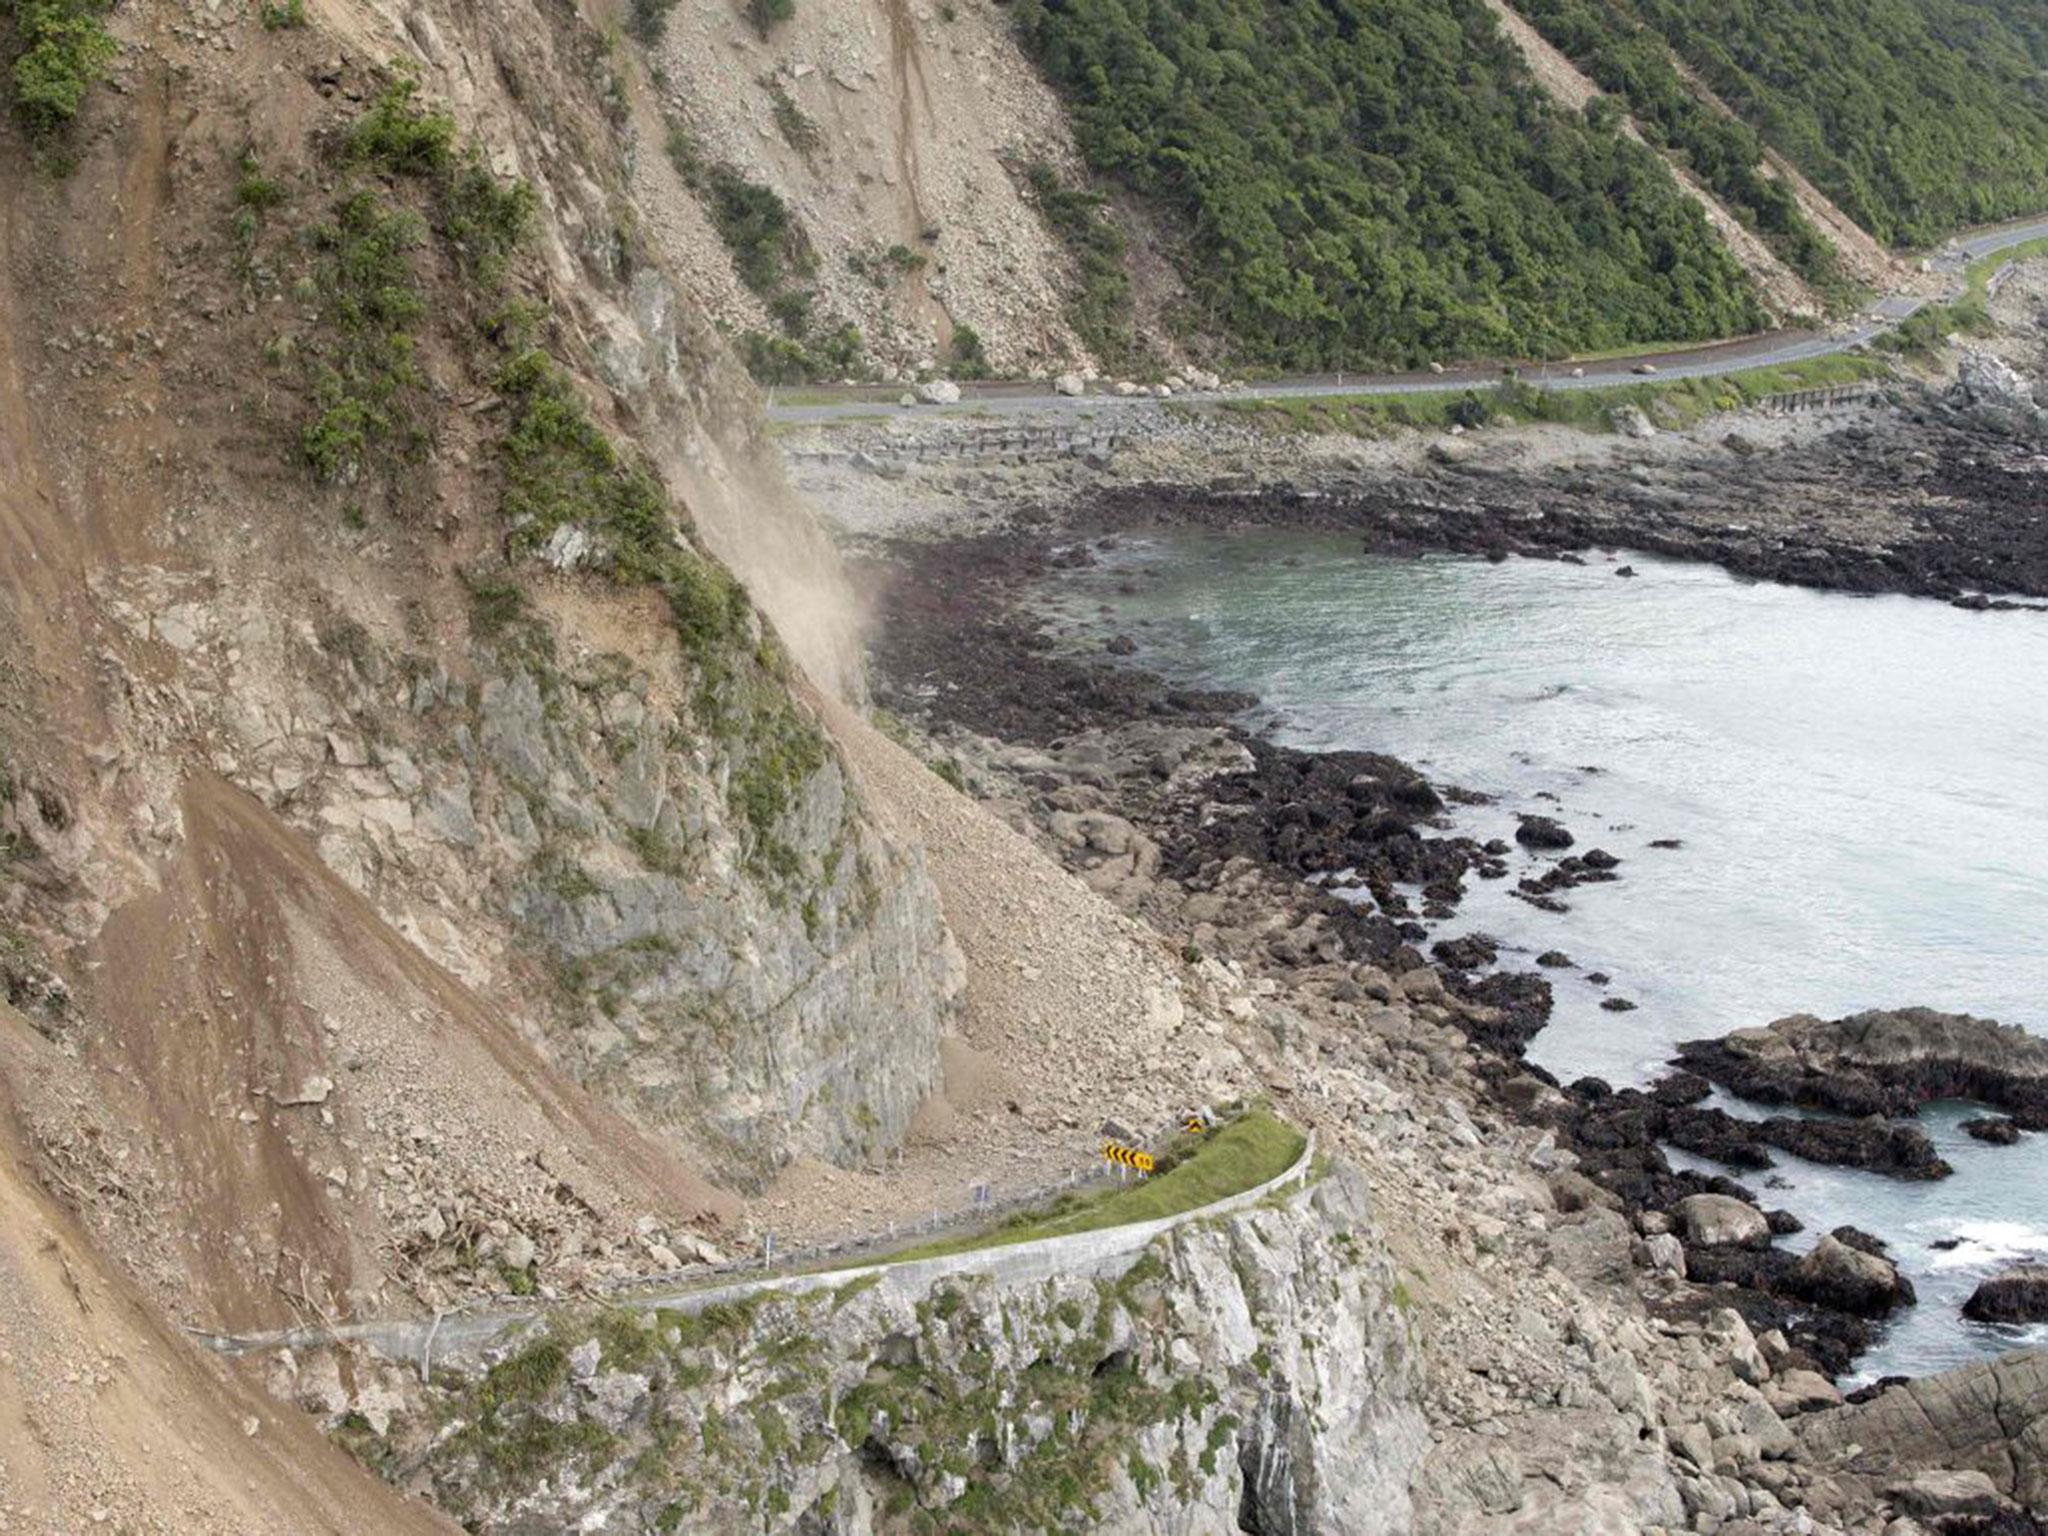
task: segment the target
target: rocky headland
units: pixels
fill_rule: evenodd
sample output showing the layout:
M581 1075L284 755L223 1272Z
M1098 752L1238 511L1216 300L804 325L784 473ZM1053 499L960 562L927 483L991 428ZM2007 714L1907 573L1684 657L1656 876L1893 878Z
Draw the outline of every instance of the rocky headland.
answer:
M1831 1021L1796 1014L1759 1029L1739 1029L1718 1040L1685 1043L1679 1053L1686 1068L1751 1100L1864 1116L1910 1115L1929 1102L1948 1098L1981 1102L2000 1110L2020 1130L2048 1129L2048 1042L2011 1025L1923 1008L1871 1011ZM1986 1139L2002 1138L1994 1129Z

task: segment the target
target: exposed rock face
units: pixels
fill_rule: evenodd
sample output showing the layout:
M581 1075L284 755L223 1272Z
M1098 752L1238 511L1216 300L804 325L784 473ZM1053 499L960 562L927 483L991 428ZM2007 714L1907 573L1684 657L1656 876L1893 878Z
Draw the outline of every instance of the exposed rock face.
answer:
M1962 1307L1963 1316L1974 1321L2012 1323L2048 1321L2048 1265L2022 1265L1982 1281Z
M853 1534L895 1528L889 1518L912 1505L963 1521L1000 1510L999 1527L1157 1532L1397 1532L1410 1528L1409 1478L1429 1439L1411 1398L1416 1355L1360 1179L1340 1170L1289 1202L1170 1232L1121 1273L1041 1275L1021 1251L1014 1282L997 1275L942 1282L929 1296L903 1295L886 1283L687 1316L612 1314L559 1327L480 1380L421 1398L362 1450L479 1531L611 1527L709 1532L751 1528L750 1506L783 1511L801 1528ZM509 1483L497 1471L509 1446L534 1456Z
M475 640L467 656L420 668L361 625L344 656L305 656L259 592L239 608L192 606L202 635L233 628L241 660L224 708L223 763L244 787L310 827L323 860L452 971L511 992L564 1067L651 1127L683 1129L735 1180L753 1180L799 1153L850 1163L895 1143L936 1078L937 1038L961 988L960 964L920 859L877 834L819 724L795 701L754 694L743 707L713 704L672 637L656 626L629 641L636 654L599 653L575 611ZM363 694L397 691L403 707L368 711Z
M1957 380L1944 403L1957 414L1976 425L2000 432L2029 433L2041 431L2044 419L2033 382L1996 354L1974 348L1965 348L1960 361Z
M1890 1387L1867 1401L1807 1416L1796 1423L1795 1432L1806 1457L1823 1465L1846 1461L1845 1477L1867 1479L1874 1491L1929 1470L1978 1471L1988 1476L1995 1490L2040 1517L2048 1514L2048 1353L2025 1350Z
M1931 1099L1956 1098L1982 1101L2003 1110L2027 1130L2048 1127L2048 1043L2014 1026L1919 1007L1892 1011L1872 1011L1832 1021L1796 1014L1760 1029L1737 1030L1719 1040L1688 1042L1680 1047L1681 1060L1691 1070L1758 1102L1798 1104L1856 1115L1907 1115Z

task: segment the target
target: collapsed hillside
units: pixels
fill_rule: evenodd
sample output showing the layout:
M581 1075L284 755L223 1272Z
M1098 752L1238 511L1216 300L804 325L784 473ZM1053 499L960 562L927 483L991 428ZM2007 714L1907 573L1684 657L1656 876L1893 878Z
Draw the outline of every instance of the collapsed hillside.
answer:
M39 1018L54 1064L16 1085L32 1140L95 1227L177 1315L239 1325L451 1301L479 1291L588 1284L722 1245L736 1206L704 1177L747 1188L798 1156L855 1163L895 1144L938 1078L937 1035L954 1010L959 966L918 856L877 831L797 680L803 664L828 686L858 686L853 623L825 547L731 412L741 383L665 276L667 258L631 222L629 175L603 117L611 65L600 33L572 15L533 28L350 6L313 28L138 5L115 14L112 77L65 129L11 125L4 188L7 583L6 876L10 992ZM789 623L767 621L718 555L724 551Z
M616 1493L653 1529L899 1529L1005 1476L1054 1524L1159 1529L1594 1527L1739 1508L1790 1529L1796 1504L1865 1519L1823 1461L1779 1474L1788 1417L1830 1397L1764 1394L1738 1321L1645 1317L1634 1270L1650 1251L1569 1177L1568 1153L1493 1111L1467 1030L1499 1026L1502 1010L1445 992L1434 972L1336 957L1302 989L1207 955L1147 897L1146 842L1084 815L1065 830L1121 849L1071 878L1022 806L980 808L861 714L860 624L830 547L781 481L742 370L705 321L694 199L708 189L797 269L770 205L721 173L711 118L671 140L674 83L579 11L277 0L253 12L153 1L36 0L7 9L6 52L45 85L0 131L0 705L0 1089L3 1099L0 1505L26 1528L442 1529L440 1512L389 1496L376 1474L491 1529L586 1513ZM1107 1116L1136 1125L1266 1095L1337 1160L1311 1191L1134 1259L1117 1297L1086 1281L849 1301L812 1373L773 1308L735 1336L643 1336L631 1308L591 1311L627 1280L763 1250L767 1233L926 1211L974 1178L1019 1186L1066 1173ZM566 1336L533 1374L483 1375L289 1353L227 1368L181 1334L443 1315L511 1300L627 1338L632 1371ZM1086 256L1101 219L1048 131L1014 204L961 205L960 234L1063 208ZM966 353L927 304L942 274L885 248L912 335ZM1185 738L1145 757L1188 793L1235 766ZM1030 1453L1065 1432L1088 1448L1085 1486ZM934 204L869 191L885 231L905 237ZM508 1407L513 1452L441 1429ZM314 1412L363 1465L351 1468L256 1385ZM1029 335L1030 295L988 335ZM721 1458L714 1415L746 1409ZM1021 781L1060 765L1009 757Z

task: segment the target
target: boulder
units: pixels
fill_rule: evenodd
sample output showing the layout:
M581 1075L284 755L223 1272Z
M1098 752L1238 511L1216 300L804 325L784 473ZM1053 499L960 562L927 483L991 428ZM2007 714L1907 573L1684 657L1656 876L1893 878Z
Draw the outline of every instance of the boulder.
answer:
M1964 351L1959 364L1956 391L1961 404L2005 411L2030 412L2037 406L2033 383L2001 358L1988 352L1972 348Z
M1070 397L1079 397L1085 393L1086 386L1085 381L1078 373L1062 373L1053 380L1053 388L1058 395Z
M1647 416L1639 407L1629 404L1614 406L1610 412L1610 417L1615 430L1623 436L1634 439L1649 439L1657 435L1657 429Z
M962 398L959 385L949 380L937 379L918 384L915 391L916 400L925 404L948 404L957 402Z
M1767 1218L1754 1206L1730 1196L1713 1194L1693 1194L1679 1201L1673 1213L1687 1242L1704 1247L1736 1246L1761 1248L1768 1245L1771 1235Z
M1843 1395L1827 1378L1812 1370L1794 1369L1777 1376L1767 1389L1767 1399L1780 1415L1787 1418L1839 1406L1843 1403Z
M1731 1369L1739 1380L1752 1386L1761 1386L1770 1376L1771 1372L1746 1321L1733 1308L1720 1308L1707 1318L1706 1331L1728 1360Z
M1899 1511L1920 1519L1997 1515L2007 1505L1990 1477L1982 1471L1933 1469L1917 1472L1886 1487L1886 1495Z
M2011 1323L2048 1321L2048 1265L2019 1265L1982 1281L1962 1307L1963 1316L1973 1321Z
M1793 1267L1786 1278L1786 1290L1799 1298L1857 1316L1876 1317L1916 1300L1911 1283L1887 1260L1849 1245L1830 1233Z
M1684 1248L1678 1238L1668 1233L1651 1234L1643 1241L1648 1266L1653 1272L1667 1274L1681 1281L1688 1276Z

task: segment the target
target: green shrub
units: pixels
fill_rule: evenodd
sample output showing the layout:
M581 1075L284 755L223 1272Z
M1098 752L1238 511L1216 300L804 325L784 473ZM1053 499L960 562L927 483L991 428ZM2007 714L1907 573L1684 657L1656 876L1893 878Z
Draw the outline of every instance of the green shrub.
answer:
M808 382L813 376L808 352L801 342L786 337L750 330L739 337L741 357L750 375L758 382L770 385L790 385Z
M448 171L454 162L456 127L453 117L443 110L423 108L418 103L419 81L403 73L389 82L350 130L343 145L348 159L369 164L394 176L424 176Z
M771 298L789 276L809 276L817 265L808 240L779 195L766 186L747 181L738 171L724 165L710 169L707 186L712 220L733 257L741 279L762 298Z
M674 546L665 491L646 466L626 460L592 419L568 380L545 353L531 349L505 364L497 378L498 389L512 407L512 419L501 446L505 475L504 507L517 548L535 549L565 522L587 526L607 540L614 572L627 580L658 579Z
M651 46L659 42L665 34L669 13L673 10L676 0L632 0L628 30L643 44Z
M1125 260L1126 240L1120 228L1107 216L1104 196L1085 189L1067 187L1051 166L1039 162L1026 168L1026 180L1039 213L1076 263L1081 281L1066 302L1067 321L1096 357L1111 367L1129 364L1136 352L1131 283Z
M1411 365L1436 356L1534 355L1755 330L1763 318L1746 277L1655 153L1552 106L1482 0L1378 0L1369 7L1324 0L1277 6L1253 0L1015 0L1022 41L1066 99L1087 164L1186 234L1175 256L1188 295L1175 321L1192 336L1226 339L1245 362L1299 368Z
M751 376L763 384L785 386L830 379L861 376L867 369L862 332L849 322L820 337L807 341L755 331L744 332L739 338L740 355Z
M320 326L307 354L313 366L314 418L302 432L301 448L316 474L324 480L350 480L361 470L373 446L402 436L410 420L404 397L421 383L411 326L424 312L425 302L412 271L412 253L424 237L424 224L409 211L389 207L376 193L361 189L342 198L334 222L313 232Z
M523 240L531 226L539 199L525 181L502 182L485 163L473 145L448 172L439 196L439 228L469 268L494 287L501 278L505 261Z
M794 0L747 0L746 15L760 37L765 40L776 26L792 18L795 10Z
M771 74L763 77L762 83L770 93L773 116L779 132L790 146L808 158L823 141L817 126L800 108L777 77Z
M0 9L12 10L18 50L11 66L14 112L31 138L45 143L63 131L76 118L91 87L104 77L117 52L115 43L102 20L105 8L98 0L0 0Z
M680 178L689 186L697 187L702 183L705 167L694 140L684 125L670 120L667 126L664 142L665 152Z
M948 356L948 373L956 379L976 379L988 377L990 370L982 339L974 327L965 323L955 324L949 343Z
M261 0L259 15L262 26L267 30L294 29L305 26L304 0Z
M1734 8L1715 0L1630 0L1628 14L1653 31L1752 127L1802 170L1855 221L1887 244L1926 244L1959 227L2039 212L2048 178L2048 13L2034 0L1748 0Z

